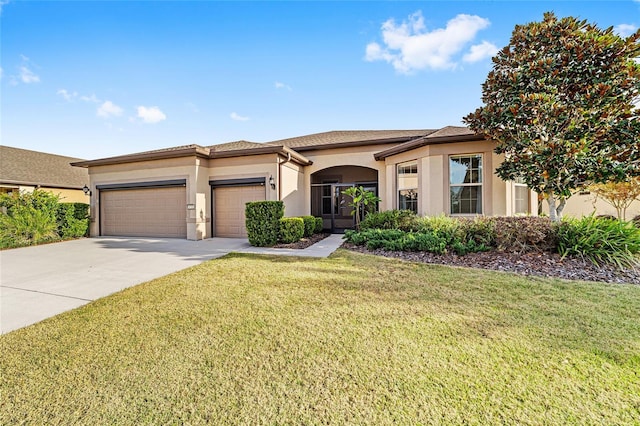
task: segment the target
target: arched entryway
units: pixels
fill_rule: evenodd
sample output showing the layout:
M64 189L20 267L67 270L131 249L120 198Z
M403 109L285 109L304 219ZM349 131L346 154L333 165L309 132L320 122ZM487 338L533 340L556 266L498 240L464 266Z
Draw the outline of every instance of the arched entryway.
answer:
M347 229L352 229L355 225L355 219L351 214L352 209L349 205L351 198L342 194L347 188L355 186L362 186L378 195L378 171L367 167L357 166L336 166L317 171L311 175L311 215L318 217L322 217L325 229L335 233L343 232Z

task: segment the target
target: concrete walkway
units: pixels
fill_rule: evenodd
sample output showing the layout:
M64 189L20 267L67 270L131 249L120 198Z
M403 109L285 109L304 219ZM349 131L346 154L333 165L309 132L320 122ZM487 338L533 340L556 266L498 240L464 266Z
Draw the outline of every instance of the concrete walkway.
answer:
M90 238L45 245L0 251L0 335L42 320L108 295L136 285L232 252L317 257L327 257L342 244L342 235L333 235L303 250L260 248L251 247L246 239L215 238L198 241L191 241L179 239L143 238L114 238L108 237Z

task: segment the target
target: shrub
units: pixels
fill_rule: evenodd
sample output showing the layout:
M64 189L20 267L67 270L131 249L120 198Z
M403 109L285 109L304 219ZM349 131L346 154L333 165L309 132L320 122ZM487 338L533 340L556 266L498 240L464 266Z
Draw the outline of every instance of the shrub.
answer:
M315 224L314 233L320 233L323 231L324 227L324 223L322 218L320 217L315 217Z
M89 220L87 216L88 212L88 205L81 203L59 203L57 211L57 231L60 237L64 239L83 237L87 235L88 231Z
M409 232L410 231L416 231L418 227L419 218L413 211L407 210L388 210L388 211L369 213L360 224L360 229L397 229Z
M0 206L6 208L6 214L0 214L0 246L4 248L25 246L58 240L56 215L59 198L51 193L39 190L35 190L31 193L24 192L20 193L4 194L0 195Z
M303 237L305 230L305 223L302 217L284 217L279 220L279 238L280 242L287 244L288 243L294 243L298 241Z
M445 239L448 245L453 243L456 239L458 234L458 230L460 226L460 220L442 215L438 216L427 216L419 219L418 224L419 232L432 233Z
M638 266L638 253L640 253L640 230L631 223L617 220L602 219L592 216L587 216L580 219L565 219L558 227L558 252L563 256L579 256L597 265L604 263L610 263L615 265L619 268Z
M245 215L246 219L246 227L249 241L251 245L261 247L274 245L278 242L279 232L279 220L284 216L284 205L282 201L258 201L246 203Z
M363 245L372 250L380 248L392 251L424 251L441 254L446 252L446 241L441 237L432 233L416 233L393 229L369 229L359 232L350 230L345 233L345 237L349 243L359 245Z
M551 252L556 251L557 243L557 225L552 222L548 217L542 217L526 216L524 217L500 217L494 218L495 224L494 230L495 234L495 245L498 250L517 253L536 252Z
M302 216L301 218L303 219L304 225L304 237L309 237L313 235L316 225L316 218L313 216Z

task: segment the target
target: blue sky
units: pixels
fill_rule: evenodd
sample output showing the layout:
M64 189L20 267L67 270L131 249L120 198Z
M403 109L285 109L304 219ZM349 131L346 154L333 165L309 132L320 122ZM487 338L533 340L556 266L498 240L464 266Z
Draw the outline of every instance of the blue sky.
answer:
M203 146L243 139L260 142L332 130L437 128L447 125L461 125L461 118L480 105L481 85L491 67L490 55L507 44L515 25L541 20L545 11L553 11L559 16L576 16L627 34L640 27L640 1L516 1L328 2L98 1L0 1L0 107L1 144L89 159L194 143Z

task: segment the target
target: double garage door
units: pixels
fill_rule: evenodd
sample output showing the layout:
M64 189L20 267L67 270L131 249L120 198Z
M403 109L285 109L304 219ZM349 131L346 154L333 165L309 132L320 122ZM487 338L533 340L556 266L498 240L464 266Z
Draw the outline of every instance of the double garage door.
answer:
M101 189L100 193L101 227L101 235L110 236L174 237L187 238L186 215L186 186L168 186L166 187L153 187Z
M164 184L153 186L143 186L139 184L98 186L100 193L100 236L131 236L187 238L186 186L183 181L177 182L168 181ZM265 199L264 179L254 180L242 180L240 185L235 181L216 181L212 186L212 194L214 202L214 235L218 237L246 237L245 218L245 203Z

